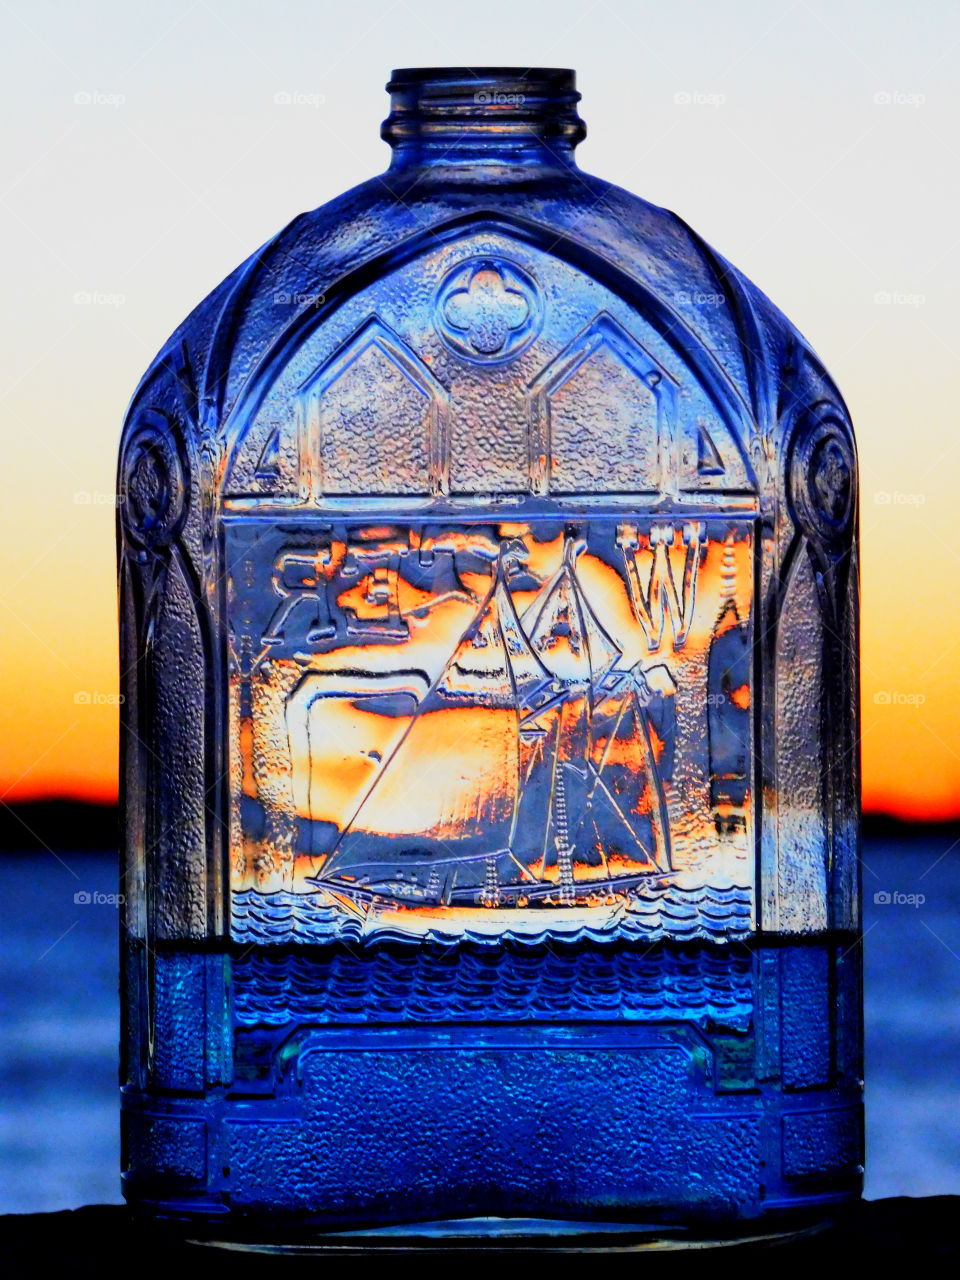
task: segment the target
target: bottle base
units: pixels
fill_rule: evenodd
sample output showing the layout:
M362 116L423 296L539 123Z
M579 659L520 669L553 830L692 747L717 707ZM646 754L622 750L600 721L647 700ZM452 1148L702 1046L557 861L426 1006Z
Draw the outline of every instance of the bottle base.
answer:
M312 1235L295 1233L285 1240L255 1233L234 1236L214 1232L206 1236L190 1229L183 1238L190 1246L226 1252L285 1255L453 1251L487 1249L501 1252L548 1249L553 1252L662 1252L774 1246L812 1237L835 1226L841 1214L836 1213L816 1221L781 1220L767 1223L739 1223L739 1229L697 1230L663 1224L508 1218L472 1218L325 1232Z

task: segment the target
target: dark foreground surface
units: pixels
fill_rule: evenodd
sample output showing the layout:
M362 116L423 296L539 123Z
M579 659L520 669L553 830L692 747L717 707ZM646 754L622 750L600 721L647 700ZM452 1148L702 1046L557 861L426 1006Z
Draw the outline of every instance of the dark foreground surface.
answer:
M477 1262L510 1254L520 1259L524 1253L604 1254L612 1267L668 1268L707 1274L719 1260L733 1266L742 1257L745 1267L768 1257L770 1266L789 1261L863 1264L881 1261L889 1266L923 1263L955 1263L960 1255L957 1234L960 1197L896 1198L862 1202L846 1222L813 1235L765 1244L730 1245L721 1249L642 1252L589 1240L561 1247L540 1240L535 1247L464 1244L426 1246L399 1238L365 1249L344 1239L321 1254L272 1256L195 1245L174 1234L135 1224L122 1206L91 1206L67 1212L0 1216L0 1249L6 1277L22 1277L56 1273L69 1275L141 1273L146 1262L160 1276L167 1269L178 1276L261 1275L283 1271L337 1272L338 1263L404 1254L434 1255L471 1255Z

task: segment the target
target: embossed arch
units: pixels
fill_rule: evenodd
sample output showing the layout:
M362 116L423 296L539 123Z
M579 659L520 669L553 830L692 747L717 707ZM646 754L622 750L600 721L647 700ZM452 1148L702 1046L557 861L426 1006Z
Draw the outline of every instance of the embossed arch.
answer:
M421 359L379 318L372 316L301 385L299 398L301 479L310 497L325 493L439 493L444 490L446 392ZM364 422L363 415L381 396L386 385L393 399L408 398L412 429L399 438L376 431L376 421ZM343 393L332 405L327 393L336 388ZM349 455L352 467L341 461L342 455ZM361 447L365 450L358 463L357 454Z
M592 468L605 475L608 491L616 492L627 469L638 477L632 488L656 491L662 487L667 432L672 421L676 389L672 377L610 316L601 312L543 369L528 389L531 428L530 469L532 482L536 493L574 493L585 487L582 479L583 471ZM565 392L588 379L605 364L628 375L621 393L608 408L607 419L614 413L616 422L586 418L576 404L564 406ZM579 437L579 450L565 448L567 437Z
M711 350L664 298L631 277L620 267L571 235L560 235L529 220L493 211L475 211L411 236L352 271L325 289L323 305L305 305L261 356L222 427L230 462L224 474L229 474L233 458L276 379L302 343L342 307L385 274L411 262L431 248L479 233L502 235L557 258L601 284L633 308L692 373L717 414L735 449L745 491L756 492L757 482L746 444L757 428L751 410ZM433 477L441 479L431 490L441 487L445 464L442 431L435 442ZM230 304L224 309L223 324L230 324ZM208 381L217 379L216 371L208 367ZM419 364L419 357L404 348Z

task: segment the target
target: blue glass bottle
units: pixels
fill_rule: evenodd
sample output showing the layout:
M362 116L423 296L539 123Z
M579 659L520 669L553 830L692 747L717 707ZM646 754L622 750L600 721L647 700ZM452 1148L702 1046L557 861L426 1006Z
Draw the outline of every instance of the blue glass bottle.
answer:
M679 219L577 169L573 150L584 135L572 71L456 69L396 71L383 135L394 151L390 170L283 229L202 303L164 347L133 397L120 450L120 557L125 839L123 1150L125 1195L142 1213L189 1220L194 1234L272 1245L319 1243L339 1233L625 1236L643 1244L772 1235L826 1219L858 1195L862 1169L858 851L856 466L852 430L840 395L810 347L762 295Z

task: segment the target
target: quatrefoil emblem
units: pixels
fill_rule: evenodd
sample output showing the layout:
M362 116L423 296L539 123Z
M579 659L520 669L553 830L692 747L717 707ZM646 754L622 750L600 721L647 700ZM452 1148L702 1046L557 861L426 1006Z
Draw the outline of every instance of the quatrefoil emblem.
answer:
M436 322L438 331L447 345L458 354L474 361L488 362L501 361L515 357L531 343L539 330L541 319L541 305L539 292L531 277L515 264L499 259L477 258L459 264L444 278L436 299Z

